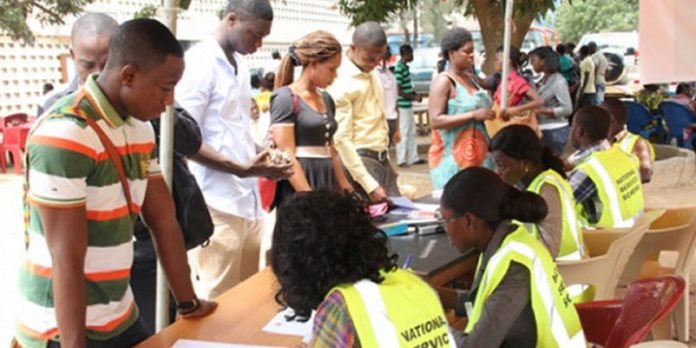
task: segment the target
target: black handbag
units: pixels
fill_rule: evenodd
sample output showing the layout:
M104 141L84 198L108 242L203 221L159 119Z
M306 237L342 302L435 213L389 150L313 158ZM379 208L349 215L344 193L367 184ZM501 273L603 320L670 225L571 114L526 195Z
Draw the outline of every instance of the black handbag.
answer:
M175 154L173 164L172 187L174 201L176 210L176 216L183 234L185 245L187 250L194 248L200 245L206 246L209 239L212 235L214 230L214 226L206 203L202 193L195 179L188 169L183 159L177 154Z
M190 156L198 152L202 142L200 130L197 123L186 110L177 105L175 111L173 168L172 181L172 194L176 211L176 217L183 235L186 249L190 250L200 245L205 247L214 230L214 225L201 190L196 181L195 177L190 173L184 156ZM159 118L151 121L157 137L158 145L160 135Z

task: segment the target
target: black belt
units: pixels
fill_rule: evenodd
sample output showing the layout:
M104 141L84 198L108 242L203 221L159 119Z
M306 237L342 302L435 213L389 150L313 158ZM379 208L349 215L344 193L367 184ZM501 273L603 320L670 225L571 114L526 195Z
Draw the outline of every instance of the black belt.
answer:
M358 149L357 152L360 156L368 157L376 160L382 162L387 160L388 158L388 152L387 150L380 152L370 150L366 149Z

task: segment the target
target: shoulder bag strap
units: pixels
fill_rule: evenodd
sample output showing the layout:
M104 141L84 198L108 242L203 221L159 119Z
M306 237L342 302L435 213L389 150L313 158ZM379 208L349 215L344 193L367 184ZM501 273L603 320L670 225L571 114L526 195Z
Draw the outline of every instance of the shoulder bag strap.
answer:
M299 110L299 98L296 93L294 93L291 89L291 92L293 100L293 112L296 117L298 116Z
M129 185L121 158L115 146L101 128L96 123L92 118L85 114L79 109L79 105L82 100L85 99L97 110L98 110L97 106L91 101L89 97L83 89L81 89L77 96L74 106L74 110L76 115L84 120L95 132L98 136L108 155L113 163L119 177L127 202L128 212L133 215L133 202Z

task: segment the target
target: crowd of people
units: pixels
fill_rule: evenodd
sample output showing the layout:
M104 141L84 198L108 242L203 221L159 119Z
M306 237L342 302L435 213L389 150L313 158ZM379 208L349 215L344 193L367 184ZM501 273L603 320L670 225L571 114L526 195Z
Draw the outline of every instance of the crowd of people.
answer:
M395 167L421 163L416 150L412 103L420 100L409 78L413 49L403 45L397 65L391 72L385 32L376 21L357 24L347 49L329 32L312 32L294 42L269 72L254 81L244 57L260 48L273 23L273 9L268 0L230 0L214 33L185 52L170 31L156 20L136 19L120 24L105 14L86 14L73 26L71 54L78 65L76 82L44 105L44 112L31 131L27 148L26 260L21 270L17 344L28 347L129 347L153 334L156 258L162 263L172 293L171 313L193 318L210 314L216 307L216 297L258 272L265 208L277 211L270 262L278 282L276 301L306 319L316 310L310 347L417 346L429 342L439 346L585 347L585 339L573 302L588 300L584 285L565 287L554 262L587 258L580 228L630 227L643 212L642 183L651 180L651 145L626 130L626 109L621 101L604 98L606 65L592 44L580 48L581 62L573 62L572 49L539 47L525 55L515 48L510 49L509 103L501 106L501 77L479 78L473 72L474 42L470 32L457 26L446 31L441 42L444 71L433 79L427 103L433 139L428 158L433 187L443 190L437 215L452 244L463 253L475 248L481 254L471 289L433 288L409 271L401 269L387 249L387 236L371 221L366 207L400 195ZM158 118L167 106L175 106L175 173L187 184L175 185L173 198L164 183L157 160ZM469 319L462 332L449 327L442 305ZM263 208L259 177L273 184L270 205ZM434 328L416 337L400 333L428 321ZM527 62L542 79L530 82L520 70ZM390 144L397 144L396 164L389 156ZM503 51L499 49L496 70L502 71ZM560 156L568 145L576 150L569 156ZM266 112L268 126L259 123Z

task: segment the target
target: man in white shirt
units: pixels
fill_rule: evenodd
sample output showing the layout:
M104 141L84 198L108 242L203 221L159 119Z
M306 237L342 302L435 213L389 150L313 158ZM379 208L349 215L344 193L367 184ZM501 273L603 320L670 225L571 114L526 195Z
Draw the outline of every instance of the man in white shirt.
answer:
M400 142L399 121L399 116L397 106L398 88L396 78L391 70L387 66L391 57L391 53L388 48L383 59L382 65L377 69L378 75L384 91L384 97L385 111L389 129L389 147Z
M186 68L182 79L176 90L176 99L192 116L199 124L203 139L203 144L190 167L202 190L215 225L215 230L208 246L191 250L189 256L196 290L206 298L214 298L258 271L259 250L262 233L262 216L257 177L282 178L291 175L291 166L287 164L274 164L269 160L268 151L259 151L252 138L250 127L251 97L250 72L242 56L253 53L262 45L262 39L269 34L273 18L273 11L268 0L229 0L222 20L211 38L202 41L188 51L185 56Z
M607 59L602 52L598 51L597 46L595 42L589 42L588 47L592 56L592 59L595 66L595 84L596 88L595 95L595 105L600 105L604 101L604 97L606 85L605 77L607 72L609 68L609 64Z

